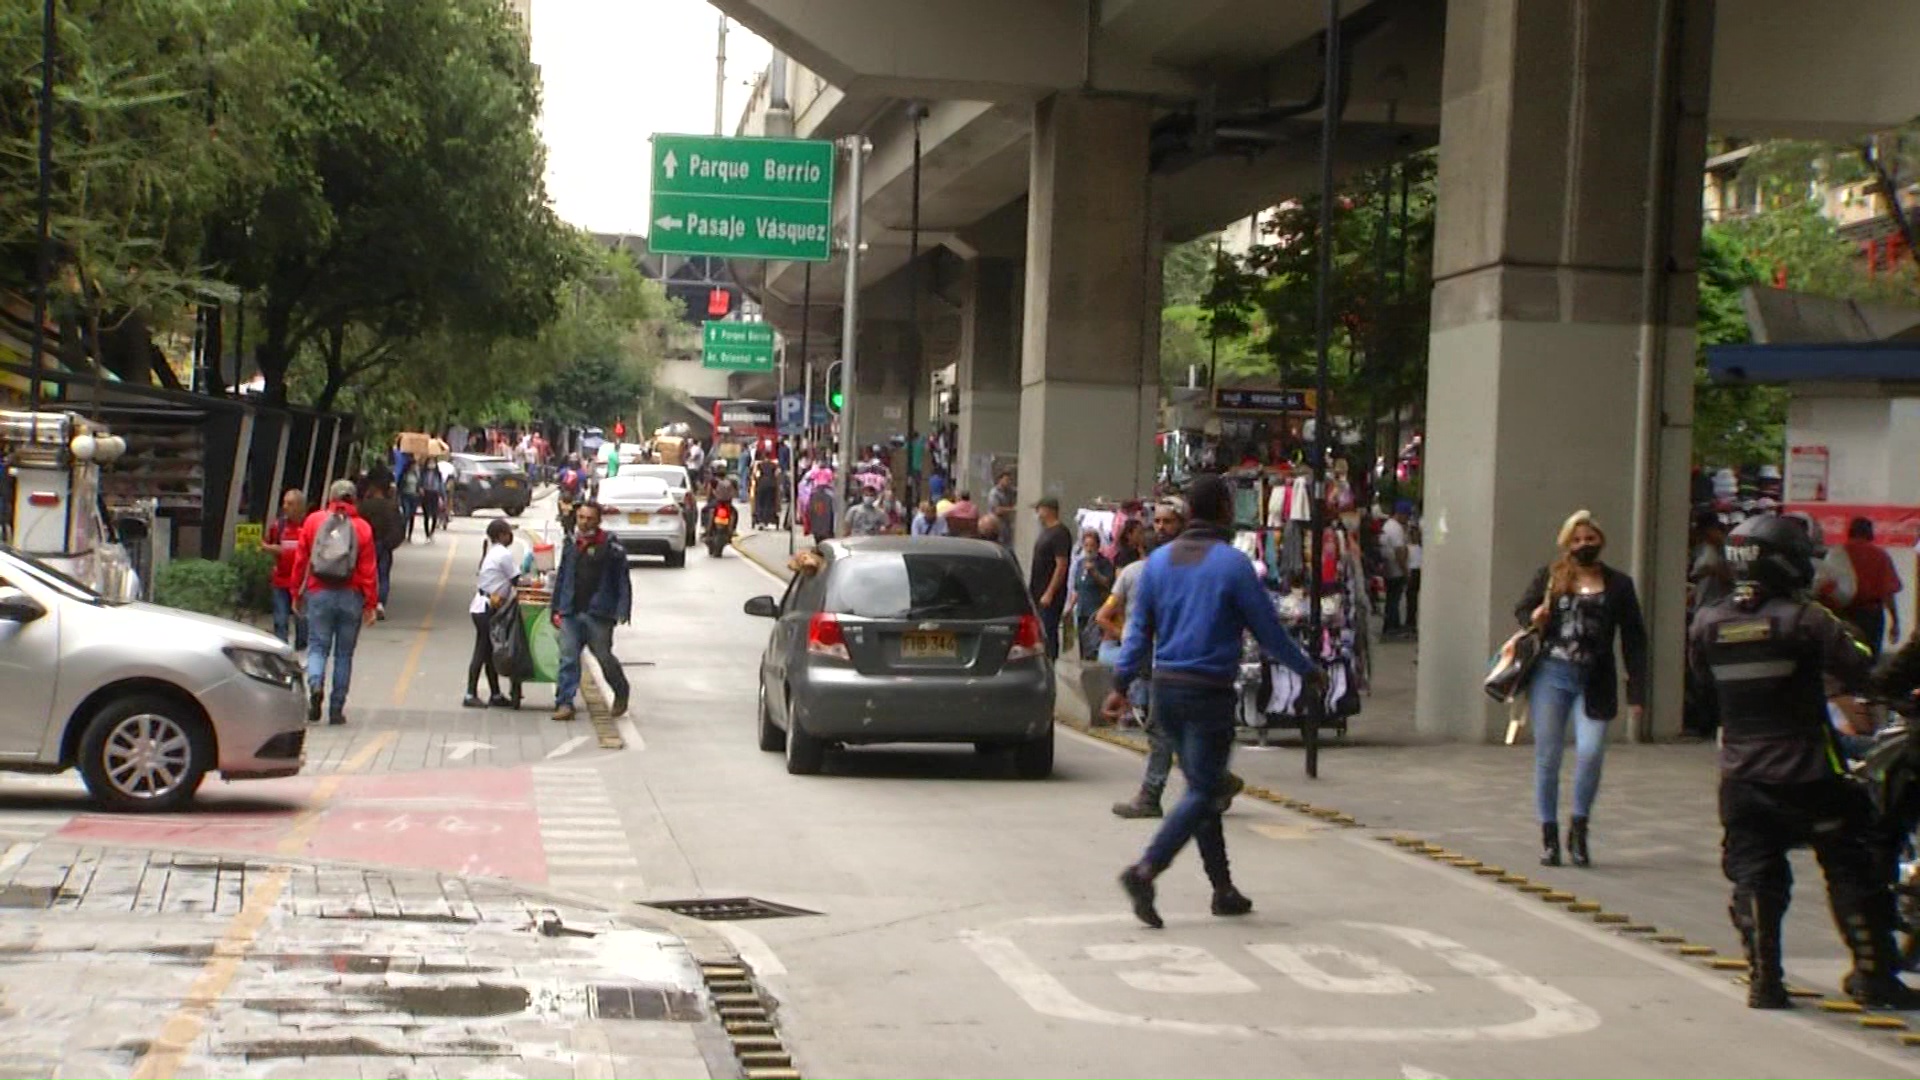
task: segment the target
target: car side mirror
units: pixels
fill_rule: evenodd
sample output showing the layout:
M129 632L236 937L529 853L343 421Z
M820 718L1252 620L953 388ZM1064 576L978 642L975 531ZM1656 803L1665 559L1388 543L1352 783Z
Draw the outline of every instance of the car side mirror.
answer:
M20 590L13 588L0 589L0 622L9 622L19 624L26 624L43 617L47 612L46 608Z
M771 596L762 595L754 597L746 601L743 607L745 613L752 616L768 618L777 618L779 614L778 602Z

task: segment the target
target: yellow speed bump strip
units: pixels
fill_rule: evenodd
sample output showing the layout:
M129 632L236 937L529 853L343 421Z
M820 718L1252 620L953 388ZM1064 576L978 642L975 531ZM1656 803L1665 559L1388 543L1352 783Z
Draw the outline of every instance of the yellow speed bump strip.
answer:
M753 982L750 969L743 963L702 963L702 974L716 1011L722 1020L737 1059L747 1080L800 1080L801 1075L781 1039L763 997Z

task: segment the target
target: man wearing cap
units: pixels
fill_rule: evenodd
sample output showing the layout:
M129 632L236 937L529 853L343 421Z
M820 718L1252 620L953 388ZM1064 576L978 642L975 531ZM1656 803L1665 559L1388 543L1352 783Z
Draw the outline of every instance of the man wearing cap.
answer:
M374 623L379 601L375 540L371 525L357 512L357 490L351 479L335 481L328 490L328 505L310 513L301 529L293 576L298 585L293 602L308 625L307 671L309 694L309 722L319 723L324 703L330 724L345 724L344 707L350 685L353 657L361 627ZM315 548L324 530L330 539L316 565ZM329 659L332 663L331 695L328 701L324 689ZM344 520L328 528L336 517Z
M1073 541L1070 531L1061 523L1058 498L1046 496L1035 502L1034 507L1041 531L1035 542L1030 568L1030 591L1046 633L1048 658L1053 661L1059 657L1060 629L1066 601L1068 571L1073 552Z
M1406 589L1409 549L1407 524L1412 511L1412 502L1402 499L1396 503L1392 514L1382 527L1379 542L1380 554L1383 560L1386 591L1383 630L1383 636L1403 634L1402 603Z

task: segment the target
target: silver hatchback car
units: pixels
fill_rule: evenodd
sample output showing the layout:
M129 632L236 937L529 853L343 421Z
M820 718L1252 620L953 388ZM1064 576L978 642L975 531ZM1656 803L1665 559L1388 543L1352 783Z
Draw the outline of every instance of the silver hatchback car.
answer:
M79 582L9 547L0 546L0 771L54 772L77 767L91 794L112 809L157 811L177 808L191 799L210 770L229 780L292 776L303 766L306 709L302 669L290 648L273 636L235 622L144 604L111 604Z
M747 614L776 619L760 668L758 733L761 750L784 750L789 773L818 773L827 747L887 743L970 742L983 751L1006 751L1020 777L1039 779L1052 774L1054 679L1040 625L1014 559L996 543L954 538L871 537L829 541L820 548L826 566L814 574L796 575L782 598L755 597L745 604Z

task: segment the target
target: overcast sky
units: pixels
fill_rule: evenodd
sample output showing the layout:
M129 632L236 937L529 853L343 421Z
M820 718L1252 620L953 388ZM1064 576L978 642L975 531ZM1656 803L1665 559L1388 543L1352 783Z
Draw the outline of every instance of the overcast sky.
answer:
M713 126L713 93L719 12L703 0L533 0L532 55L541 70L544 93L542 129L548 152L547 186L558 214L569 223L602 233L645 233L650 155L649 136L655 133L711 133ZM769 60L771 48L736 23L727 34L726 132L734 132L754 81Z

